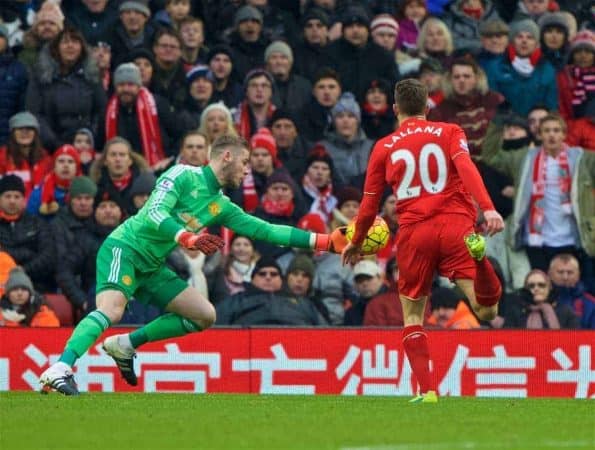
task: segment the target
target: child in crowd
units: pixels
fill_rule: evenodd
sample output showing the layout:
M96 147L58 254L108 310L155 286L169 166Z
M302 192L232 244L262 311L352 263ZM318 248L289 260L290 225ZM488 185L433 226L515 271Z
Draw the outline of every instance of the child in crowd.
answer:
M88 175L90 166L96 157L96 151L94 148L94 138L92 132L87 128L81 128L74 134L73 145L78 151L82 170L84 175Z

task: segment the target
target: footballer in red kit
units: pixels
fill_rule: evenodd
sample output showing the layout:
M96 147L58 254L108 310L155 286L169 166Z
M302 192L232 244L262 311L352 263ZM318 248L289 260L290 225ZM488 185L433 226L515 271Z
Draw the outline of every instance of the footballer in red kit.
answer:
M399 128L393 133L377 141L372 151L364 187L364 194L355 226L355 233L350 244L343 251L343 263L354 263L360 256L359 248L377 213L381 196L386 184L390 185L397 198L397 212L399 228L397 236L397 259L400 270L398 282L399 292L404 314L403 346L420 386L420 391L414 402L433 403L437 401L434 384L429 373L429 357L426 336L423 330L423 315L435 272L452 279L466 295L476 315L484 321L495 317L501 292L501 286L485 254L485 242L483 237L474 233L478 205L484 216L487 232L491 235L502 230L504 226L501 216L496 212L479 173L470 157L465 134L458 125L425 120L427 90L418 80L408 79L397 83L395 90L395 113L399 120Z

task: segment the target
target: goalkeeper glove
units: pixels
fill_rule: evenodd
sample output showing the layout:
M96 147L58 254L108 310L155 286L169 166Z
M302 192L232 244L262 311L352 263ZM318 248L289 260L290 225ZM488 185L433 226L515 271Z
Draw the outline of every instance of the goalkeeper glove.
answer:
M316 234L315 246L314 249L318 251L327 251L335 253L341 253L345 247L347 245L348 241L345 235L346 231L346 227L339 227L329 234Z
M198 250L207 255L212 255L224 246L224 240L218 236L206 233L204 234L197 234L185 231L178 236L177 241L180 246L190 250Z

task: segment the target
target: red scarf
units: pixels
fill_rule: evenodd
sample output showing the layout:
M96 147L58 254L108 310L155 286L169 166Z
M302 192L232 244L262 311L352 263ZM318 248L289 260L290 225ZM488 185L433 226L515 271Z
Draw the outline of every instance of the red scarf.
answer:
M531 246L541 246L543 242L542 232L544 220L544 212L543 203L545 192L547 171L546 154L542 147L537 155L533 167L533 182L530 202L529 233L528 241ZM572 183L568 159L567 146L565 145L560 154L555 158L558 164L559 176L558 181L560 190L563 195L562 206L563 210L567 213L571 213L570 188Z
M55 171L55 162L57 158L63 155L67 155L72 158L73 158L76 164L76 176L82 175L81 165L78 150L71 145L65 144L57 149L53 156L54 166L54 170L45 176L41 186L41 203L39 211L42 215L50 215L55 213L59 210L59 206L55 198L55 189L58 188L68 191L71 183L72 179L65 179L58 177Z
M322 189L319 188L314 185L307 173L303 176L302 184L303 188L314 200L310 209L310 212L314 212L319 213L325 222L329 223L331 219L332 211L336 207L337 202L336 198L332 196L332 183L330 183Z
M141 87L136 100L136 111L141 140L143 155L151 167L165 158L161 136L157 109L154 97L146 88ZM108 103L106 115L106 139L110 139L118 135L117 126L119 107L119 100L117 96L113 95Z
M6 222L11 222L9 223L15 222L21 217L22 213L23 212L12 215L10 215L1 210L0 211L0 220L2 220Z
M570 67L571 78L574 82L572 92L572 104L574 107L579 106L587 100L589 96L595 94L595 67L581 68L576 66Z
M127 174L123 177L119 179L116 180L112 179L111 180L114 185L118 190L118 191L122 191L123 190L129 186L132 179L132 172L129 170Z
M258 195L256 191L253 174L250 170L244 179L242 184L243 194L243 206L245 211L249 213L253 213L259 205L259 200Z
M373 116L383 116L386 112L390 106L386 105L379 109L374 107L370 104L370 103L366 102L363 105L363 109L368 115Z
M469 17L470 17L476 20L480 20L482 15L484 11L483 7L474 8L466 6L462 6L462 12Z
M243 101L240 106L240 112L239 121L237 124L238 133L243 137L249 141L256 130L252 130L251 126L250 113L250 109L247 101ZM271 119L274 112L277 108L270 102L267 112L267 122Z
M23 160L19 166L16 165L12 158L8 153L7 147L0 147L0 176L12 174L21 178L25 186L25 198L28 199L34 187L41 183L45 175L51 171L53 166L52 159L44 149L42 153L42 158L31 166L27 160Z
M508 47L508 56L514 69L519 73L526 76L530 76L540 59L542 55L540 48L538 48L528 57L519 57L516 53L514 46L511 43Z
M287 202L276 201L270 200L266 194L263 198L262 205L265 212L272 215L282 217L290 217L293 213L295 207L293 199Z

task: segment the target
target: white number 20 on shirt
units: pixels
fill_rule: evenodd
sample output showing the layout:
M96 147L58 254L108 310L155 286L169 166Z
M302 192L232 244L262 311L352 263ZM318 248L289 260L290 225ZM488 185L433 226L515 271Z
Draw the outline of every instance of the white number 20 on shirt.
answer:
M405 172L396 193L398 200L410 199L420 196L422 187L427 192L431 194L436 194L442 191L446 184L448 172L446 158L442 149L439 145L432 143L428 143L423 146L419 155L419 161L416 161L414 154L409 149L401 149L394 151L391 155L391 162L395 164L400 161L405 162ZM435 181L431 179L429 171L429 161L431 156L436 160L437 176ZM421 184L421 186L411 186L418 165Z

